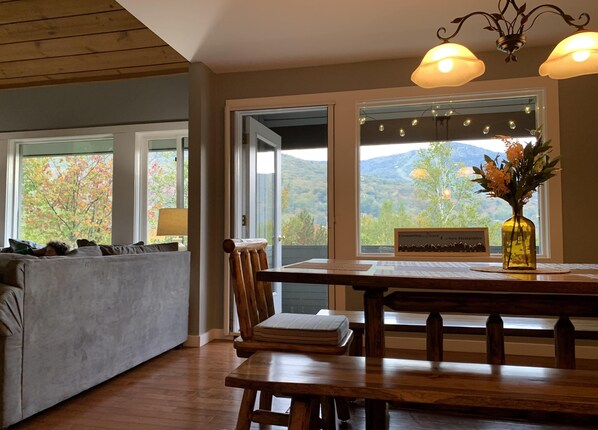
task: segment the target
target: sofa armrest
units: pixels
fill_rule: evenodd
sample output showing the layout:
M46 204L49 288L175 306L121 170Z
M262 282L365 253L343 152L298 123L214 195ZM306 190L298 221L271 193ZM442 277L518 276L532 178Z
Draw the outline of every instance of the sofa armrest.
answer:
M4 428L22 419L22 404L21 400L22 386L21 382L22 368L23 318L23 289L0 283L0 397L0 426Z

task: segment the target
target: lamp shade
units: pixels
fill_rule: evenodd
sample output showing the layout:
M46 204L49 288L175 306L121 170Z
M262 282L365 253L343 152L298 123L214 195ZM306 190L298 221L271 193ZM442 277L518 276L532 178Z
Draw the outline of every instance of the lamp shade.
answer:
M555 48L544 63L539 67L539 74L542 76L547 76L554 79L564 79L582 75L598 73L598 32L580 31L562 40Z
M188 212L187 208L163 208L159 210L157 232L157 236L184 236L188 234Z
M473 79L482 75L485 71L485 64L480 60L467 48L461 45L453 43L444 43L431 49L427 52L418 68L412 73L411 80L417 85L423 88L450 87L463 85Z

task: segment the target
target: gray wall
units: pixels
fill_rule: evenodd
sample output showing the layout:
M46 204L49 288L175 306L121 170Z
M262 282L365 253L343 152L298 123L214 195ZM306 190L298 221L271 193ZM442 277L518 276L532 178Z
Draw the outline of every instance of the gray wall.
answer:
M42 130L156 122L184 121L188 120L188 74L170 76L76 84L8 90L0 90L0 132Z

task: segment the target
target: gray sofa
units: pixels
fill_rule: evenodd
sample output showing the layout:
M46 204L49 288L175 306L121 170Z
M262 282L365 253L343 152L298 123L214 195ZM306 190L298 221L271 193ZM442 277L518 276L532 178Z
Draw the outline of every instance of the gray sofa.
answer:
M188 326L189 274L189 252L155 252L146 254L85 257L35 257L0 254L0 271L3 279L0 288L0 424L4 428L66 399L181 344L187 339Z

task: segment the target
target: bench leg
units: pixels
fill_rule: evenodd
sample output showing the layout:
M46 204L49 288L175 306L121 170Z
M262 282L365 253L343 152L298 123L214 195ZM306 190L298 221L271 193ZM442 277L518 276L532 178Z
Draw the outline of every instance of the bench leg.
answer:
M272 409L272 400L273 396L272 393L260 391L259 409L266 410L268 411Z
M567 316L561 316L555 325L554 329L555 349L556 368L575 369L575 328Z
M339 419L340 420L344 422L350 420L350 414L349 403L347 398L343 398L335 397L334 400L336 405L337 415Z
M301 397L297 398L292 398L288 430L312 430L318 426L319 426L319 420L317 419L317 415L319 403L318 399L309 397Z
M322 423L322 428L325 430L335 430L336 426L335 405L333 397L321 397Z
M443 319L439 312L431 312L426 321L426 336L427 360L432 361L443 361Z
M504 336L503 321L499 314L491 314L488 318L486 324L487 362L489 364L505 364Z
M377 400L365 399L366 417L366 430L388 430L388 403L384 401Z
M251 425L251 420L257 395L257 391L250 389L245 389L244 391L242 400L237 421L236 430L249 430Z
M349 355L354 356L363 356L363 346L364 330L360 328L353 328L354 335L349 351Z

